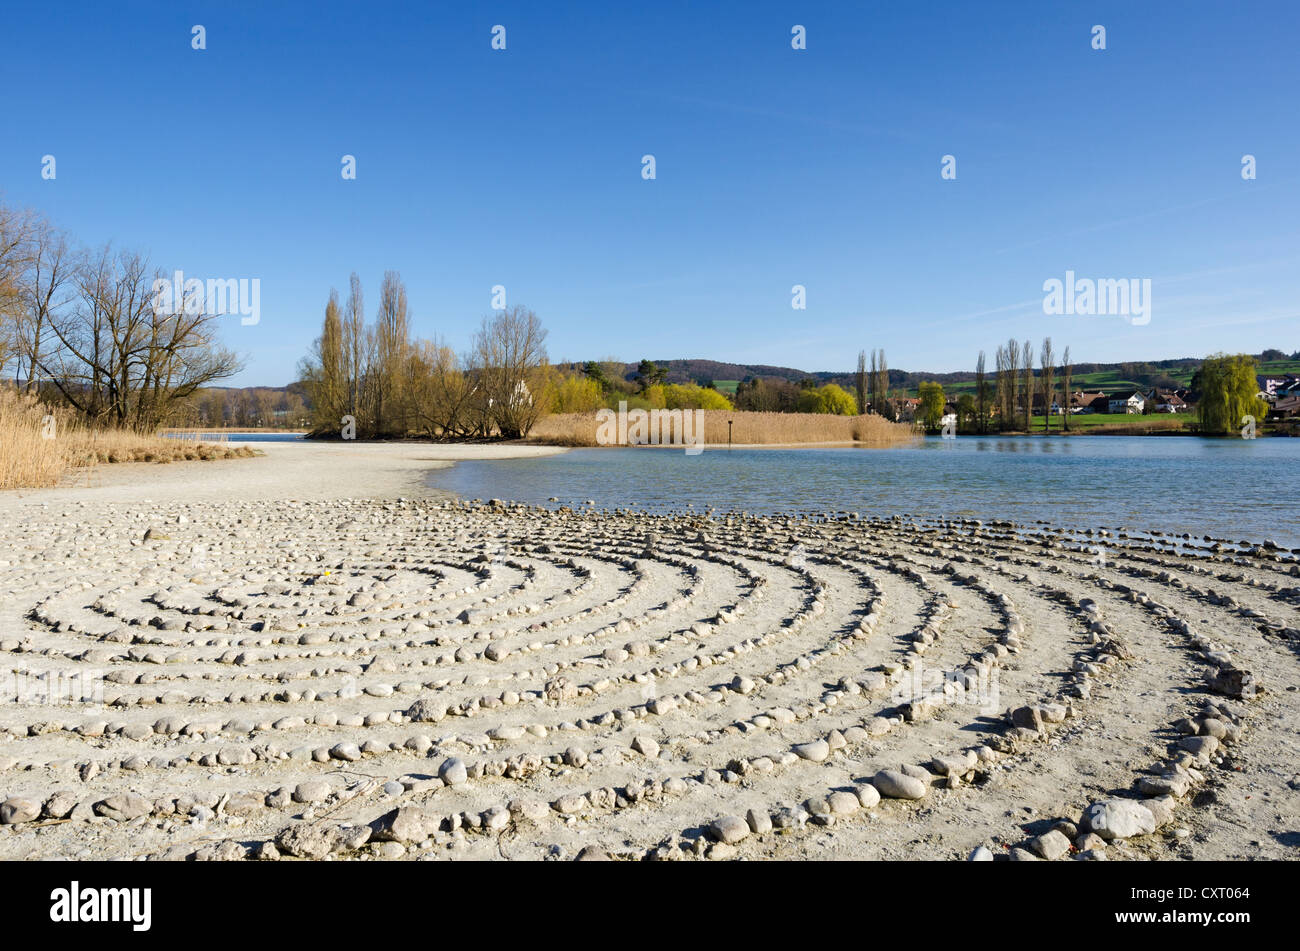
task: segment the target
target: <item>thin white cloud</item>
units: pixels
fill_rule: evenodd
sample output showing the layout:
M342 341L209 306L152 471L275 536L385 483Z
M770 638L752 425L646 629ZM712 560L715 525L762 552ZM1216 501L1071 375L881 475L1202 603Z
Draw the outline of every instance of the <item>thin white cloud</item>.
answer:
M1198 201L1169 207L1109 221L1053 235L1048 235L1029 241L995 250L993 254L1001 254L1037 246L1070 237L1094 233L1116 227L1197 208L1250 196L1260 191L1274 186L1279 183L1260 184L1252 182L1249 188L1244 188L1231 193L1204 199Z

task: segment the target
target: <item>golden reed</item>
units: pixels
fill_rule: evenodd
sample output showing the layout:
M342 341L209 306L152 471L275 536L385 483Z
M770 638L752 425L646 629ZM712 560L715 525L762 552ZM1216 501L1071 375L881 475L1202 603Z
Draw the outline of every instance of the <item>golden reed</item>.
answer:
M0 489L49 487L57 485L71 472L100 464L126 462L149 462L168 463L173 461L228 458L254 455L250 448L230 449L142 434L127 430L101 428L86 424L70 409L46 407L33 394L21 394L10 388L0 386Z
M816 414L708 410L696 411L703 420L703 445L715 448L728 445L728 421L732 422L731 441L733 445L798 446L817 445L857 446L871 448L885 448L909 444L919 437L910 425L890 422L878 416L843 416ZM600 422L595 412L550 415L540 420L529 433L529 442L578 447L597 446Z

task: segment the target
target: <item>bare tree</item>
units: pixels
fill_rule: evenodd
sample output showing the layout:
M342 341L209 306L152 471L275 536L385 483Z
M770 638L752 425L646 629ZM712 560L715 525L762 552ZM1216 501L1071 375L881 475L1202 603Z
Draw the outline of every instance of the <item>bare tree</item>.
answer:
M982 349L978 354L976 369L976 391L975 398L976 408L979 419L979 431L984 434L987 429L988 410L987 405L987 389L985 363L985 354Z
M242 366L237 356L217 343L217 315L206 313L202 301L188 293L169 310L161 307L154 283L162 279L139 254L114 253L108 247L84 260L76 275L76 301L70 306L49 311L46 323L57 344L38 353L34 368L48 378L65 401L88 417L139 430L153 429L179 410L182 404L202 387L235 374Z
M544 375L541 371L548 365L544 343L547 333L533 312L517 306L484 318L473 344L473 366L475 381L481 388L490 422L505 438L519 438L525 435L546 410L546 401L543 397Z
M18 326L23 303L22 285L31 253L31 236L34 220L30 212L23 211L0 204L0 373L4 370L18 352Z
M27 266L20 288L21 301L16 328L18 359L15 376L22 376L24 388L31 393L38 388L40 375L37 371L44 346L48 346L49 325L52 316L70 303L72 281L76 264L75 257L69 250L66 236L42 219L35 219L30 232Z
M477 420L470 410L475 393L474 382L463 370L461 363L452 349L434 340L419 340L413 349L414 371L412 375L414 381L411 404L413 416L419 428L431 438L451 438L469 435L476 427Z

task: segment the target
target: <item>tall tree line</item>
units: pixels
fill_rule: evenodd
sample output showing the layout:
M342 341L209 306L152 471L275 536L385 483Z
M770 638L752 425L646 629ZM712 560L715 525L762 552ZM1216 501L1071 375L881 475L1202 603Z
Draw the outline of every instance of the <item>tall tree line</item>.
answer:
M467 352L459 355L437 339L413 339L405 285L397 272L388 271L381 282L380 300L373 323L366 323L361 280L354 272L350 277L348 300L340 307L337 291L330 291L321 331L299 369L313 409L313 426L321 434L343 431L349 418L358 437L401 437L415 432L438 439L498 436L513 438L524 437L549 406L556 381L545 350L546 333L535 313L518 306L484 318Z
M1013 338L996 349L994 379L991 385L986 383L985 354L981 350L977 359L974 403L981 433L987 431L990 418L996 417L1000 429L1030 431L1036 396L1041 405L1044 415L1044 431L1050 431L1051 407L1056 398L1056 377L1058 365L1051 338L1045 336L1038 352L1039 372L1034 371L1034 348L1031 340L1018 342ZM1064 393L1061 403L1063 414L1062 428L1068 431L1073 369L1069 347L1065 347L1060 367Z
M889 377L884 348L871 350L869 370L863 352L859 352L856 386L858 391L859 407L863 413L870 412L887 417L892 418L889 402Z

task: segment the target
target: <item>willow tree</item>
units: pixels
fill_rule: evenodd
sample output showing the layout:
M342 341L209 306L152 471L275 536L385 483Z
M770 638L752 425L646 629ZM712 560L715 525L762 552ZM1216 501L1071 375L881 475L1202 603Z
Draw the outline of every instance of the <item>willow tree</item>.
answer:
M1259 395L1254 357L1243 354L1231 355L1220 353L1205 358L1192 383L1200 391L1197 412L1201 432L1210 435L1228 435L1247 425L1247 417L1262 423L1269 406Z
M941 384L933 381L921 381L918 387L918 394L920 402L917 418L924 425L927 430L932 431L940 427L944 413L946 402Z

